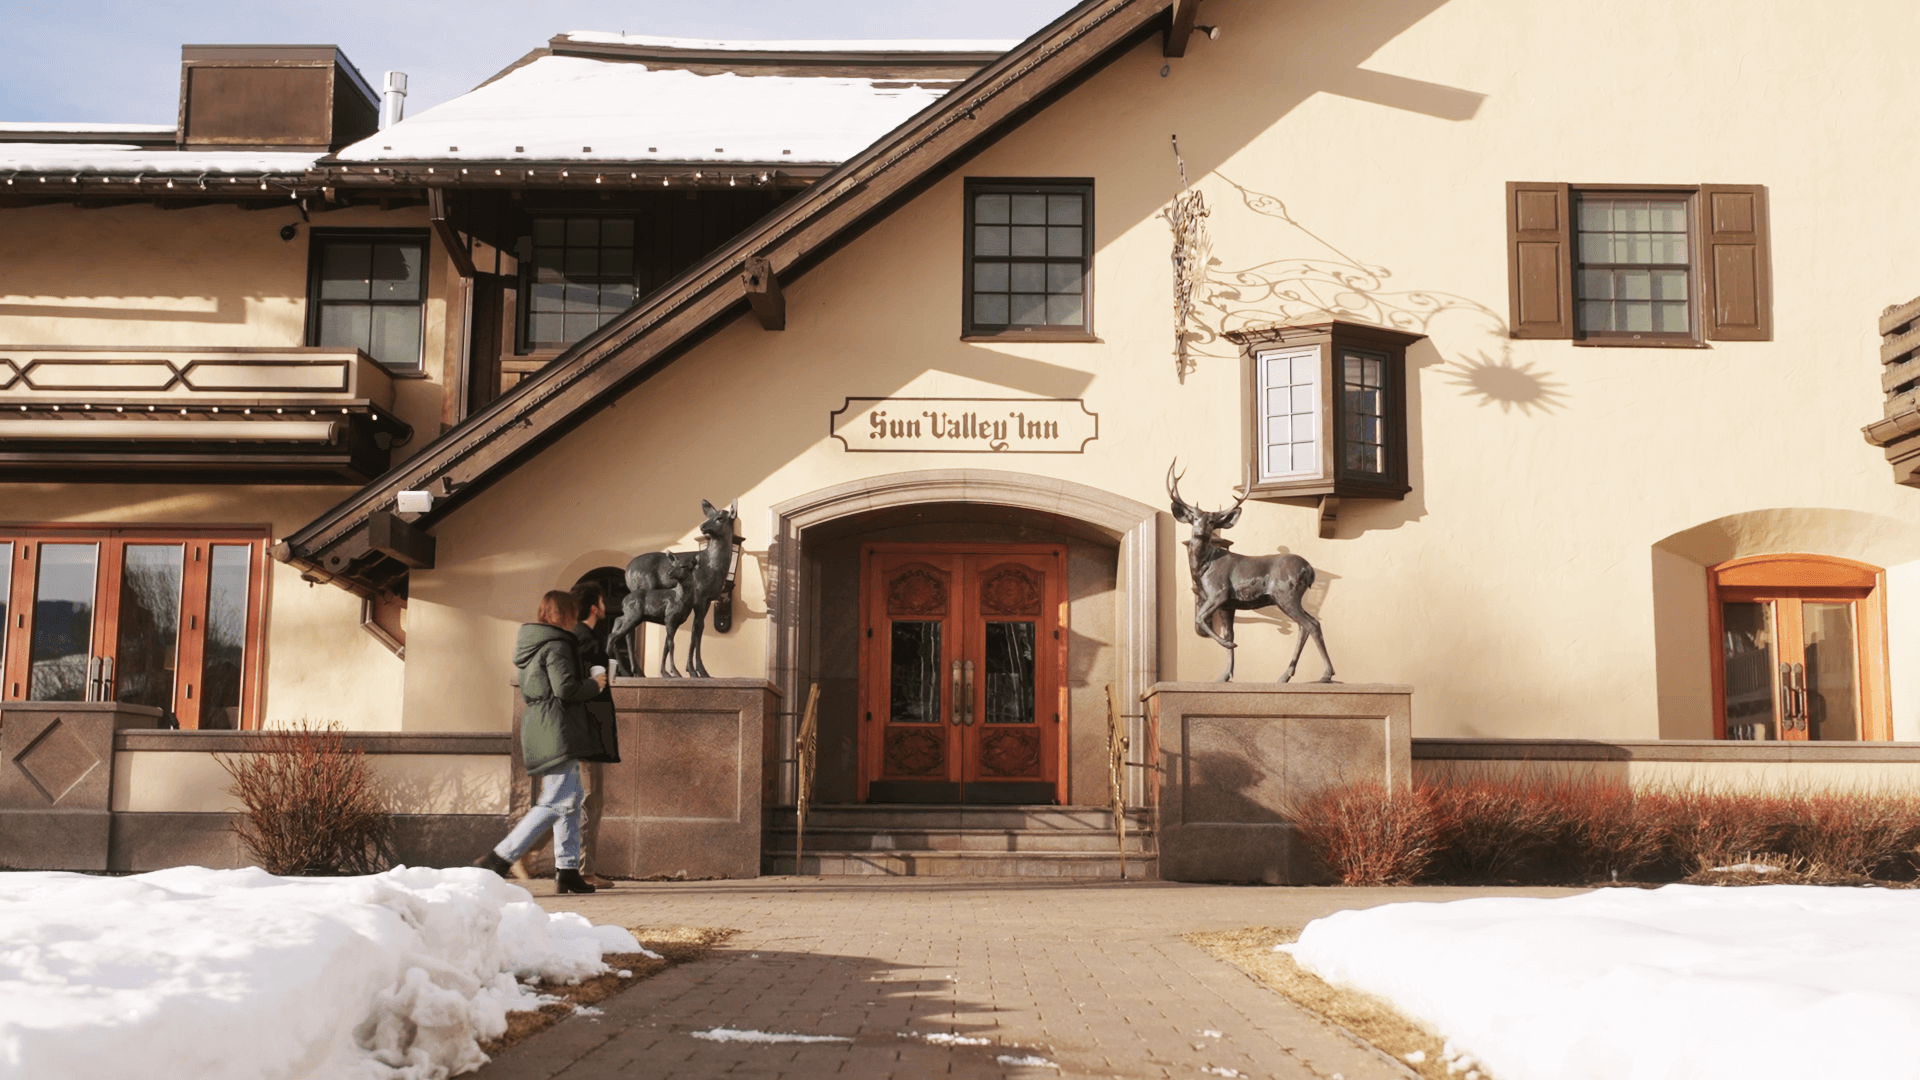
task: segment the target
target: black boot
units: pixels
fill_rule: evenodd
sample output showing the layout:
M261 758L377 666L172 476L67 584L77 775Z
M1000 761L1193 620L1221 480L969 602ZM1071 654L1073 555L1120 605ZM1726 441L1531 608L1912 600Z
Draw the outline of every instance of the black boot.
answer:
M594 886L586 882L577 869L557 869L556 874L556 879L557 892L561 894L590 894L596 891Z
M472 865L489 870L504 879L511 870L511 863L490 850Z

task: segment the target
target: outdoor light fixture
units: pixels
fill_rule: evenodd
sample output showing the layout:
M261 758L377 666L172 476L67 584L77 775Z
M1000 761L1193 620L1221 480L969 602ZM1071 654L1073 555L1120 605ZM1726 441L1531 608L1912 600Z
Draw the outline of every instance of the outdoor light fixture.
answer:
M298 227L298 223L290 223L282 226L277 232L281 240L289 242L293 240L297 234Z
M422 490L402 490L397 495L397 512L405 514L423 514L431 512L434 498L430 491Z

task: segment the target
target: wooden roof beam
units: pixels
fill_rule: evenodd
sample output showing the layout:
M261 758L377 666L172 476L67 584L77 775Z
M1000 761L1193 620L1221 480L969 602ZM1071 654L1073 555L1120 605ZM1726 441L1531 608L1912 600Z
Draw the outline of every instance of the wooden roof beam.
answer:
M742 279L748 301L755 316L765 330L772 331L784 330L786 323L786 308L783 291L771 264L767 258L756 256L747 259L743 266Z
M1196 28L1197 16L1200 0L1173 0L1169 10L1170 21L1164 44L1163 55L1170 58L1185 57L1188 40Z

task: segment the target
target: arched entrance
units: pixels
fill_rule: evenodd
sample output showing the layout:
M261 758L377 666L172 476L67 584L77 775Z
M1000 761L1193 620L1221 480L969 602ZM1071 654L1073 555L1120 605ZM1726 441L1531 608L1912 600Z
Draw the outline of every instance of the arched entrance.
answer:
M989 551L1010 545L1054 544L1065 550L1067 600L1073 606L1067 663L1072 684L1067 688L1061 765L1064 802L1104 802L1105 719L1103 686L1111 681L1122 709L1129 712L1158 674L1157 636L1158 514L1153 508L1086 485L994 470L943 470L879 476L815 492L774 506L768 565L768 672L783 692L788 710L797 708L811 682L822 684L821 777L816 799L854 802L860 740L857 726L858 674L848 658L858 653L860 624L859 577L863 544L940 542ZM777 737L790 746L794 717L784 714ZM791 801L791 776L780 777L776 799Z

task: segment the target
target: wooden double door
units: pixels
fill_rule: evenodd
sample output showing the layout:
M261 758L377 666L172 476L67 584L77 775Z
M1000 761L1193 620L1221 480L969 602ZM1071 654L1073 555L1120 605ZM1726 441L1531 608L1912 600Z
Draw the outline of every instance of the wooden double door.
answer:
M860 797L863 802L1042 804L1065 802L1067 607L1064 548L1056 545L873 544L862 547L860 654Z

